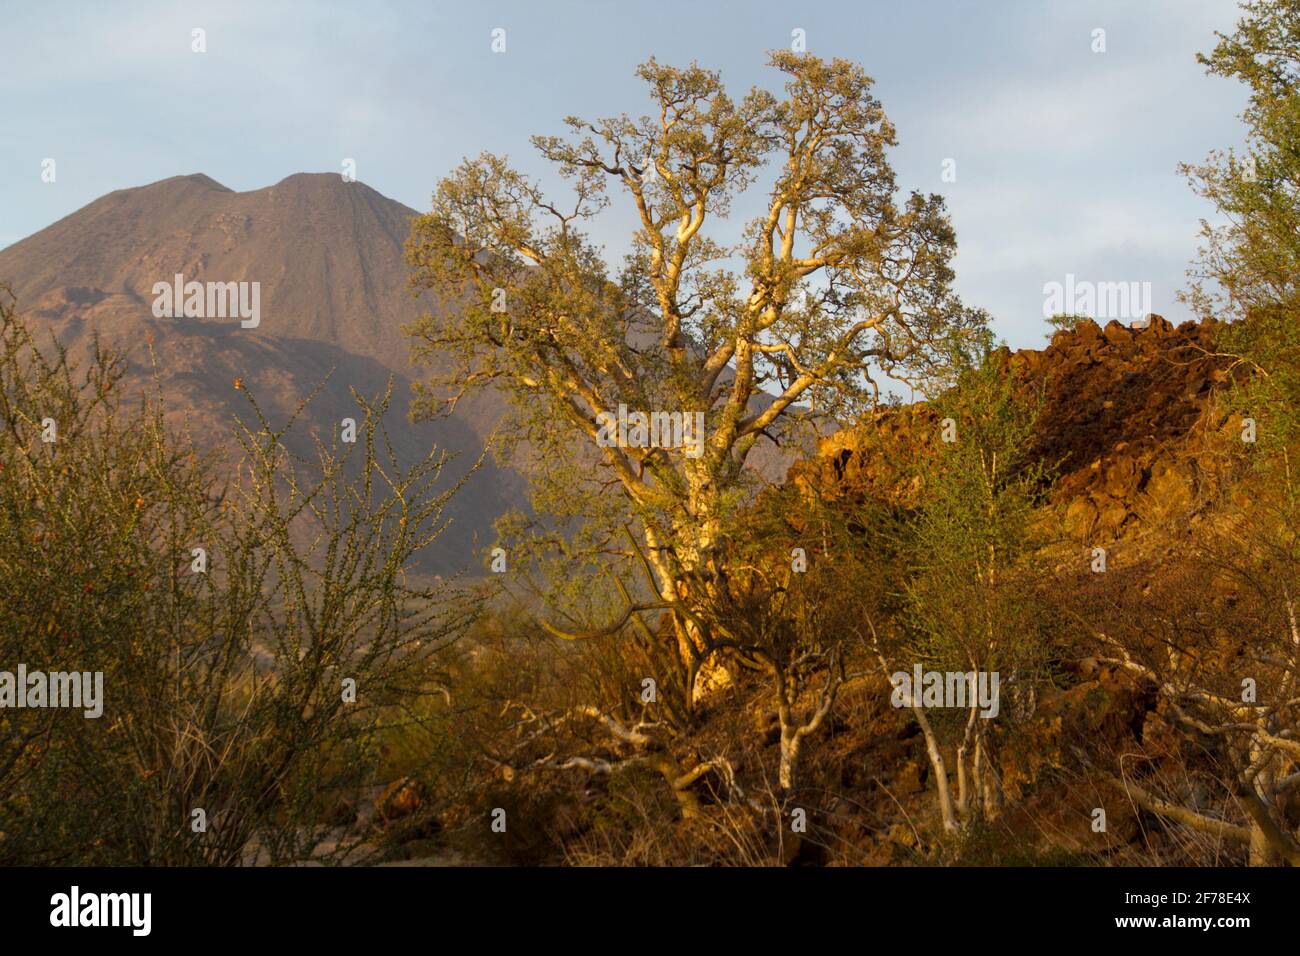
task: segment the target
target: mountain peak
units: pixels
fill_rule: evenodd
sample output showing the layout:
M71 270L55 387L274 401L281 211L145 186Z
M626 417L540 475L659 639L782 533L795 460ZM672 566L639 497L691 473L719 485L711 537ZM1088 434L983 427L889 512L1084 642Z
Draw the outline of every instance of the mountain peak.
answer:
M232 190L203 173L191 173L193 174L172 176L140 187L128 188L115 191L121 193L134 191L134 189L145 190L191 186L198 186L207 189L227 193L233 192Z
M316 186L343 186L351 184L338 173L328 172L297 172L289 175L280 180L275 186L283 186L290 185L311 187Z
M241 195L258 195L281 198L288 197L295 202L307 202L322 207L328 206L351 209L383 207L391 207L392 212L399 212L403 222L401 229L404 235L406 230L405 219L414 212L360 181L346 179L338 172L298 172L285 177L273 185Z
M46 332L74 348L73 361L84 361L95 338L130 352L129 389L151 390L152 367L139 344L151 337L169 414L207 444L228 439L231 422L248 411L229 383L240 378L274 422L290 421L309 395L317 395L303 421L324 433L357 410L351 389L371 398L394 388L390 434L405 463L418 462L431 445L466 454L446 475L456 481L477 457L504 407L493 396L462 405L453 420L416 424L404 415L411 393L410 344L402 329L419 318L424 306L410 294L404 248L413 211L366 186L330 172L293 174L270 186L236 192L201 173L177 176L106 195L0 252L0 281L10 281L20 309ZM495 517L525 503L515 477L487 469L447 508L456 525L427 556L428 566L450 573L468 562L475 534L488 537ZM188 283L247 283L257 291L259 325L250 329L228 314L173 318L154 315L155 285L174 283L178 275ZM311 455L313 446L305 431L294 454Z

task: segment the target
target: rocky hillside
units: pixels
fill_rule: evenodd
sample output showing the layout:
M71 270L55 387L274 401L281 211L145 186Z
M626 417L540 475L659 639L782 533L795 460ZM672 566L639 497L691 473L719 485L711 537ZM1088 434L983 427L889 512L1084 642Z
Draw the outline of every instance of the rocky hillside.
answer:
M1213 436L1231 433L1235 425L1215 413L1210 398L1230 380L1224 359L1213 356L1214 324L1186 322L1177 327L1154 315L1145 326L1128 327L1112 321L1103 328L1089 320L1055 334L1045 349L1013 352L1007 365L1027 389L1041 393L1042 402L1034 439L1034 454L1056 467L1051 499L1063 508L1066 534L1077 540L1104 541L1134 535L1153 524L1187 514L1217 470ZM938 418L928 406L920 404L882 410L872 419L823 439L816 456L791 468L789 480L816 487L829 496L852 495L905 504L916 490L915 464L937 448Z
M1032 453L1057 466L1043 514L1059 586L1085 608L1169 606L1204 593L1205 581L1189 585L1166 572L1162 558L1179 552L1182 537L1216 514L1211 501L1233 478L1231 450L1240 448L1240 423L1213 400L1231 381L1226 360L1214 354L1215 322L1172 324L1154 315L1144 327L1084 322L1055 334L1046 348L1009 353L1007 367L1024 389L1042 395ZM1000 849L970 849L978 862L1075 862L1107 856L1122 860L1140 847L1145 859L1177 858L1177 837L1158 820L1117 797L1103 777L1081 771L1078 764L1080 741L1103 754L1122 753L1145 761L1151 777L1176 793L1187 767L1169 716L1149 683L1066 644L1053 648L1056 687L1042 694L1033 718L1000 752L998 769L1011 809L999 822ZM918 730L906 714L880 705L884 687L870 684L847 699L842 721L816 759L838 781L840 798L823 818L833 844L854 846L864 862L897 863L924 857L925 841L911 826L933 808L929 769ZM874 418L821 440L817 455L792 467L788 480L827 499L867 500L907 507L920 491L926 457L941 453L939 416L931 407L920 403L880 411ZM1125 556L1124 571L1103 576L1088 572L1087 549L1099 545ZM1095 806L1107 807L1110 829L1101 838L1088 827ZM1206 598L1224 615L1237 596L1215 590Z

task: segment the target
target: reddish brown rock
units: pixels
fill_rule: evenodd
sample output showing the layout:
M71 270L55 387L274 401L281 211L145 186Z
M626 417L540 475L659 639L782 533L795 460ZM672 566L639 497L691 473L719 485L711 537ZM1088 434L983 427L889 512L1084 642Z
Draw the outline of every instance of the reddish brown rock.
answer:
M419 781L409 777L403 777L389 784L376 800L375 807L377 820L386 823L409 816L419 810L425 799L425 790L423 784Z
M1142 520L1192 514L1218 456L1205 453L1205 442L1223 442L1240 435L1241 421L1214 412L1214 395L1232 381L1223 359L1213 357L1217 322L1186 322L1176 327L1156 314L1132 328L1113 322L1102 329L1090 320L1054 334L1044 350L1024 350L1008 355L1013 376L1044 397L1030 453L1057 471L1049 499L1057 506L1065 535L1079 541L1128 535ZM881 411L856 426L822 439L817 456L793 466L789 478L830 498L845 496L906 507L916 500L925 476L924 461L941 450L938 416L923 403Z

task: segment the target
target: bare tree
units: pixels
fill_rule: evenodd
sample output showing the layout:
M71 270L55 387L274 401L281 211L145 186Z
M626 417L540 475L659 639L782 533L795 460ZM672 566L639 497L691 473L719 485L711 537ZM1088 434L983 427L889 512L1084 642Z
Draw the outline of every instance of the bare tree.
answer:
M1137 750L1102 772L1105 778L1139 806L1168 821L1246 848L1251 865L1300 864L1300 823L1293 810L1294 794L1300 791L1300 627L1300 568L1294 559L1300 540L1293 528L1265 522L1255 516L1214 537L1188 563L1137 576L1149 583L1139 588L1108 573L1104 596L1089 615L1100 661L1125 670L1153 689L1160 703L1159 713L1191 754L1192 770L1161 774L1161 756ZM1198 777L1210 784L1208 789L1195 785Z

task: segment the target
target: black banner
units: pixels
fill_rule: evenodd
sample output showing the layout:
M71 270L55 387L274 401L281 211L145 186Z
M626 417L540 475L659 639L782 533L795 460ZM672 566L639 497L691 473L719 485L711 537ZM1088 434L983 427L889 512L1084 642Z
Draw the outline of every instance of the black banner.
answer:
M997 940L1005 931L1050 933L1052 939L1147 938L1179 944L1194 934L1226 942L1252 932L1281 933L1294 922L1295 876L1283 870L1207 869L659 869L653 870L436 868L367 868L197 869L0 869L0 921L8 943L36 937L170 942L372 944L430 932L493 946L504 941L623 940L694 932L722 932L730 944L746 938L770 942L769 933L829 932L849 924L865 940L945 944L945 937L978 932Z

